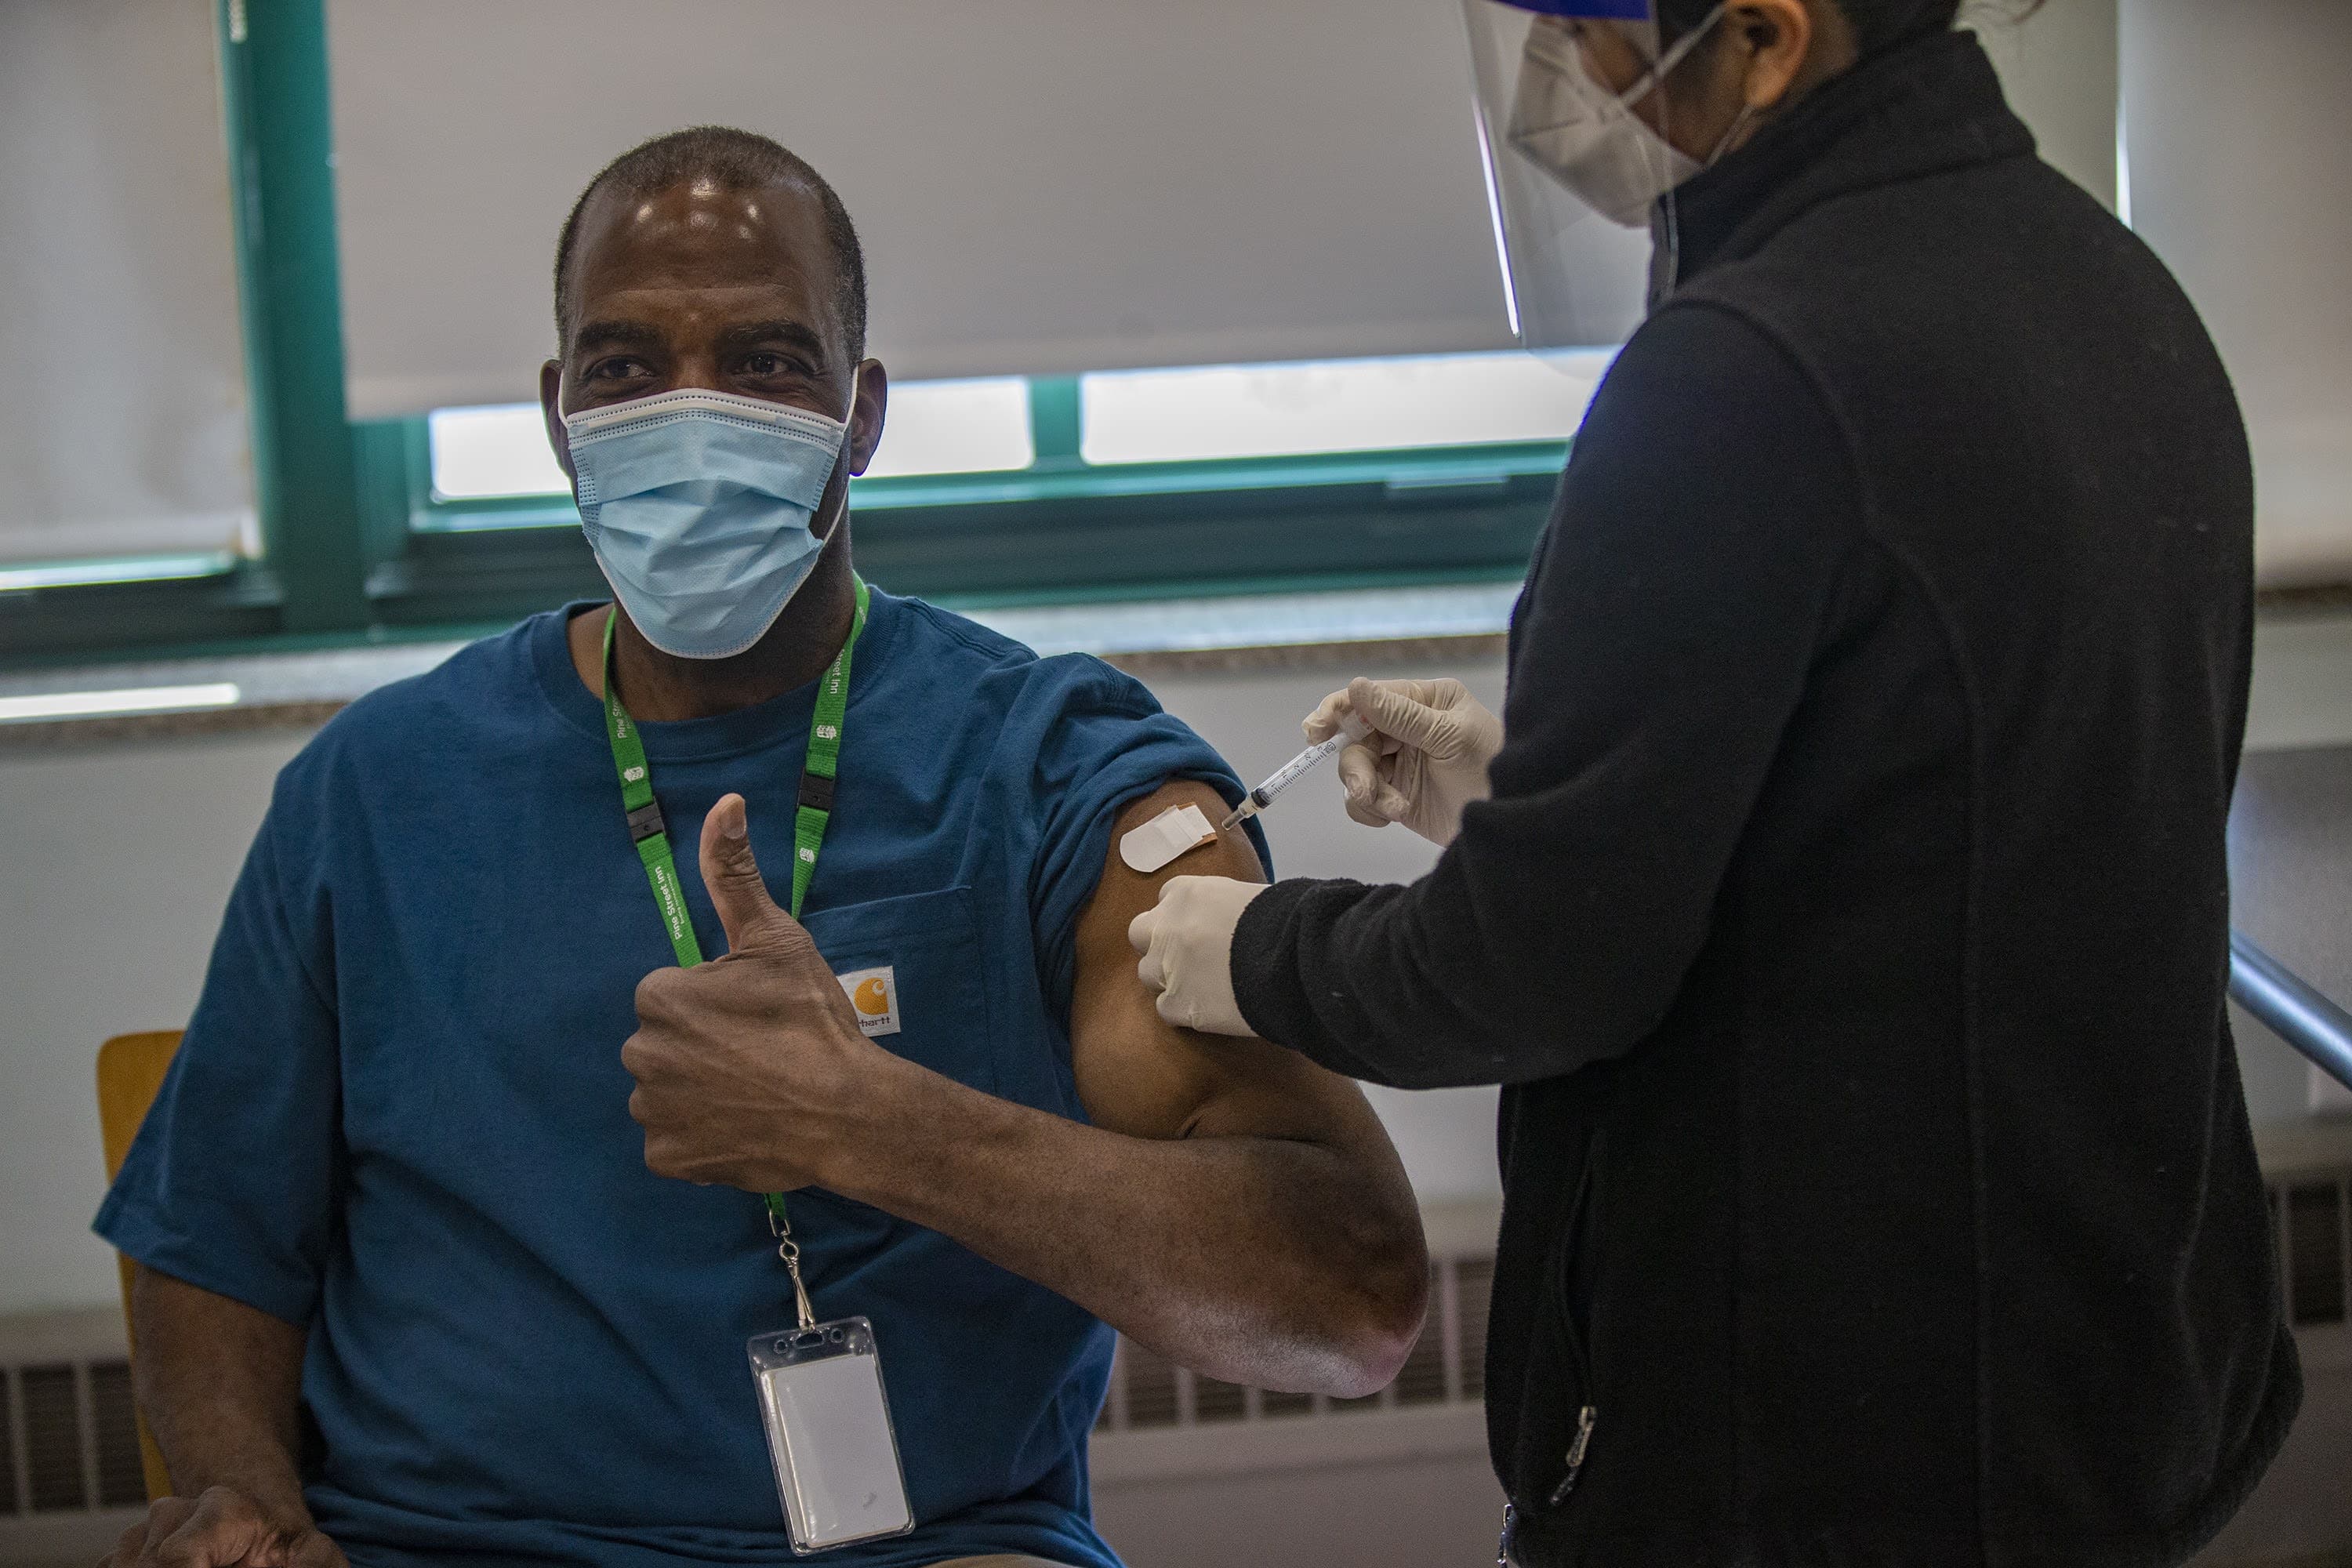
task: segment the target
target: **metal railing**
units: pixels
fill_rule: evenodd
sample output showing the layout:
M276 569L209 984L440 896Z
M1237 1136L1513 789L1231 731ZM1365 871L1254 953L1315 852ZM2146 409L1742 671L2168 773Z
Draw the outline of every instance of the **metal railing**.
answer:
M2233 930L2231 940L2231 962L2228 993L2239 1005L2335 1080L2352 1090L2352 1016L2246 937Z

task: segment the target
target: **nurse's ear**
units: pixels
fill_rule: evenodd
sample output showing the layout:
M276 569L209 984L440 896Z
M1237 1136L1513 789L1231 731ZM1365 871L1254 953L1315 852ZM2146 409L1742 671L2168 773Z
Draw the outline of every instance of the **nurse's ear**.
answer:
M1667 83L1672 100L1668 138L1682 151L1704 164L1715 162L1745 142L1762 122L1790 109L1815 87L1847 69L1860 58L1853 30L1837 0L1731 0L1712 36Z
M1738 69L1738 105L1759 116L1782 107L1816 46L1823 39L1822 13L1840 15L1834 3L1814 8L1801 0L1734 0L1723 19L1721 50Z

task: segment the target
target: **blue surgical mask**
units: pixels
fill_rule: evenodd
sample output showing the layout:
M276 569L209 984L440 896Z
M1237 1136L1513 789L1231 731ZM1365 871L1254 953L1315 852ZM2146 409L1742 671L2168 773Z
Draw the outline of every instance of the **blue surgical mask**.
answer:
M812 531L813 521L849 436L846 423L801 409L709 390L681 390L564 416L584 531L601 569L632 622L654 647L679 658L720 658L744 652L762 637L814 569L824 543Z

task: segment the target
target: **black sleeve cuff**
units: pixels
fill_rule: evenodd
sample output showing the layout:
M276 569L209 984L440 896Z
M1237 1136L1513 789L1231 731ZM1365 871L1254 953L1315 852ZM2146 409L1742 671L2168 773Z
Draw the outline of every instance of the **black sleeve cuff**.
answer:
M1322 929L1343 910L1373 890L1367 885L1350 880L1297 879L1275 883L1247 905L1235 929L1230 967L1236 1002L1245 1022L1259 1037L1301 1051L1311 1058L1345 1072L1349 1068L1328 1058L1335 1054L1307 998L1300 949L1308 923L1300 918L1310 903L1319 918L1315 923Z

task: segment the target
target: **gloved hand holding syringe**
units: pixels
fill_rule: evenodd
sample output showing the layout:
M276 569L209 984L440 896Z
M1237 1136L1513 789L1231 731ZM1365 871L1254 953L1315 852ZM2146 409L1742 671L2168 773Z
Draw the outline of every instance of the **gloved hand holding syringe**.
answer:
M1352 741L1364 742L1373 733L1371 726L1352 712L1339 717L1339 732L1320 742L1307 747L1249 793L1243 802L1219 824L1219 831L1227 830L1264 811L1288 786Z
M1326 698L1303 725L1312 744L1255 789L1222 826L1229 827L1262 811L1276 795L1326 758L1354 747L1362 749L1340 763L1350 817L1370 826L1396 822L1443 847L1459 831L1462 807L1488 795L1487 765L1502 746L1503 724L1458 681L1451 679L1377 680L1360 678Z
M1464 806L1489 794L1488 766L1503 744L1503 722L1456 679L1358 679L1327 697L1303 724L1307 740L1320 743L1352 721L1373 731L1369 741L1342 746L1339 763L1349 816L1366 826L1401 825L1443 847L1459 832Z

